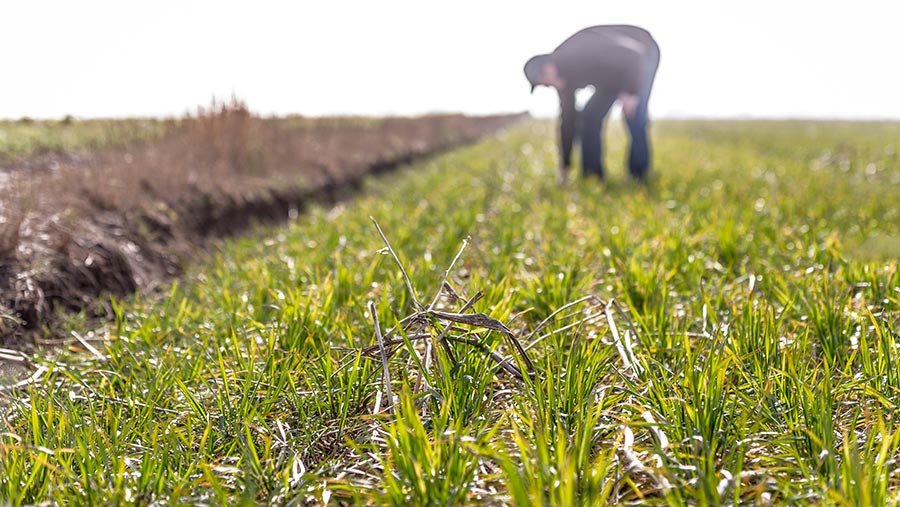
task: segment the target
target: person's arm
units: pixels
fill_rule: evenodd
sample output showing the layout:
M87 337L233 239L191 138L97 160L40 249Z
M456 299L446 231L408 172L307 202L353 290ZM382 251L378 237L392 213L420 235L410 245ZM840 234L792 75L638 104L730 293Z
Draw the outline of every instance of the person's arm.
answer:
M560 180L564 180L571 165L571 156L574 134L575 136L576 120L575 95L574 90L566 88L558 90L560 101L560 149L561 155L560 176Z

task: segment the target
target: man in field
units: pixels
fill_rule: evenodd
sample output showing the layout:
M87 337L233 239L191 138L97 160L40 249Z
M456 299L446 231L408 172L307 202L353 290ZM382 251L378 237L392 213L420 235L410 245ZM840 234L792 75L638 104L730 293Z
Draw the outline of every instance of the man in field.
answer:
M576 116L575 91L591 85L595 88L594 94L585 105L581 114L580 133L583 175L603 178L602 135L603 122L611 106L618 100L621 104L631 138L629 169L632 176L641 182L646 179L650 166L650 146L648 136L648 102L659 61L659 48L649 33L638 27L623 25L593 26L578 32L566 40L550 54L534 56L526 64L524 70L533 90L538 84L557 88L561 105L560 134L561 162L559 176L560 184L567 181L573 141L576 133Z

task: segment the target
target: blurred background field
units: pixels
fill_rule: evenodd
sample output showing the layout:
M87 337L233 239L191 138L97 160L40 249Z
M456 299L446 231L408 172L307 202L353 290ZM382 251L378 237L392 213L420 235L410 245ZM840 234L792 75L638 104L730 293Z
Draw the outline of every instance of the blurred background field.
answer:
M35 120L27 118L0 121L0 161L11 158L51 152L59 153L113 147L121 147L131 143L158 139L164 134L173 121L169 120L145 119L122 120L124 119L106 120L99 119L83 120L68 117L60 120Z

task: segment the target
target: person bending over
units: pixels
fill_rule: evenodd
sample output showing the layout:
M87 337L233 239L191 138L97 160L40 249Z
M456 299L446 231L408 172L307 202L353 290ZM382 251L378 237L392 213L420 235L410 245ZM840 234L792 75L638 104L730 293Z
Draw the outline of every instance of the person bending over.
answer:
M642 182L648 175L651 159L648 131L648 103L660 56L659 48L649 32L639 27L624 25L605 25L586 28L569 37L551 53L532 57L525 65L524 72L532 87L532 93L537 85L553 86L558 91L560 103L560 148L561 156L559 178L560 184L567 181L576 126L575 92L582 87L593 86L595 90L581 112L580 131L583 175L603 178L602 131L604 120L613 103L618 100L621 104L631 138L631 144L628 164L631 175Z

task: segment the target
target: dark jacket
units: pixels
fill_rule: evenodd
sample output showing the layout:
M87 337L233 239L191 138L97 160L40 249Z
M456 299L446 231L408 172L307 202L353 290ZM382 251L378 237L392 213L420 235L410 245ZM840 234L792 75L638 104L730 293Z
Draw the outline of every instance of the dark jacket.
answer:
M559 90L561 110L561 142L562 162L565 167L569 166L576 121L575 90L592 85L598 92L616 95L623 92L638 95L646 75L646 62L651 58L658 58L659 49L649 32L638 27L625 25L604 25L586 28L569 37L549 55L550 61L556 65L559 75L565 82L565 87Z

